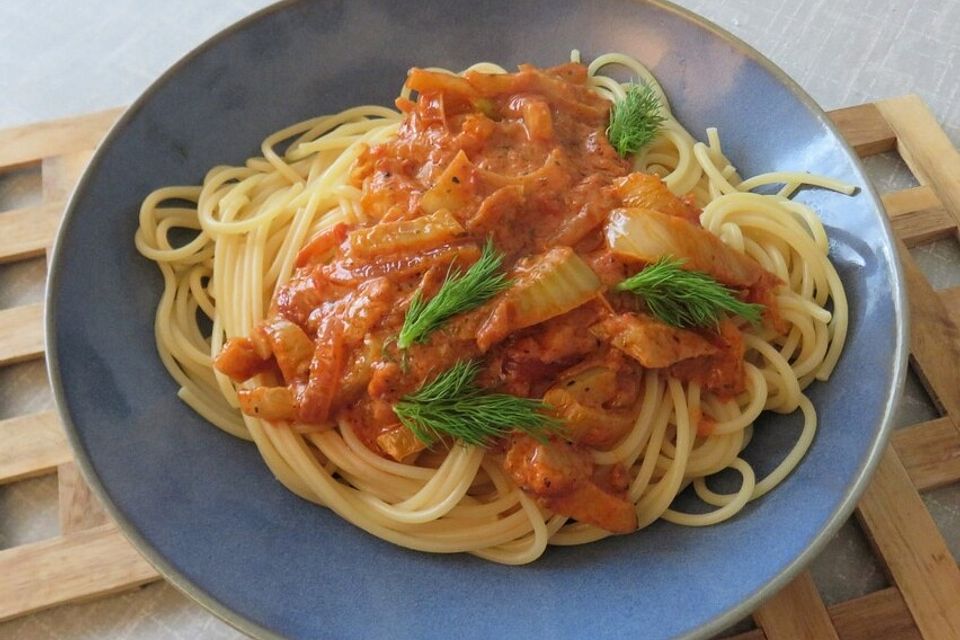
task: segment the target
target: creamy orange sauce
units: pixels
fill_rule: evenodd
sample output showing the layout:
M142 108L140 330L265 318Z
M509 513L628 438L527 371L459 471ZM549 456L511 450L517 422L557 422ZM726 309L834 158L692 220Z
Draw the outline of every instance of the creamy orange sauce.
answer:
M491 446L504 454L505 468L521 487L551 509L620 533L636 527L632 508L625 500L625 469L593 467L584 447L610 447L629 429L639 412L637 391L644 367L670 368L675 375L729 396L743 389L743 346L736 326L725 322L721 331L678 332L644 315L642 301L606 290L644 266L612 255L602 230L617 207L643 207L668 217L683 229L696 229L698 212L690 197L675 198L657 177L631 173L629 163L618 156L605 136L610 104L588 88L585 66L567 63L546 71L523 65L517 74L453 76L413 69L407 83L418 97L396 101L405 118L396 138L362 153L351 179L362 191L361 206L375 225L365 228L340 225L311 240L298 255L297 272L276 296L267 320L250 337L230 340L216 362L219 369L239 381L261 373L261 387L240 392L244 412L272 421L294 421L324 429L346 419L368 448L381 455L416 454L417 444L399 424L391 406L399 399L462 359L479 358L485 364L478 382L484 387L527 397L549 396L560 417L570 422L567 439L540 444L520 435ZM517 312L499 296L478 309L454 317L425 341L400 353L395 340L415 290L428 299L436 293L451 265L464 270L477 259L488 236L505 256L504 267L517 281L543 256L576 254L589 265L605 289L591 301L531 326L518 327ZM755 275L763 270L745 256L730 267ZM745 296L763 297L765 292L745 289ZM651 335L670 343L651 345Z

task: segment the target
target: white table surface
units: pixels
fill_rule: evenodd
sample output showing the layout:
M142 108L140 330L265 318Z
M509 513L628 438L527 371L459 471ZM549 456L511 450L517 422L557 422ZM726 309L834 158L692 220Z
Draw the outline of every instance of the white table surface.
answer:
M679 4L700 13L752 44L790 74L826 109L916 92L926 101L955 144L960 143L960 0L768 0L680 0ZM0 128L128 104L161 72L208 36L270 2L255 0L0 0ZM0 638L37 639L239 638L243 636L161 581L135 591L86 603L61 607L0 624ZM886 579L857 524L849 522L810 568L827 603L839 602L886 586ZM57 534L56 479L50 476L0 487L0 550ZM0 369L0 419L52 407L41 361ZM42 259L0 267L0 309L41 300L45 266ZM950 239L914 251L915 258L936 287L960 285L960 248ZM924 499L957 558L960 553L960 484L926 493ZM28 171L0 177L0 211L30 203L39 178ZM910 378L898 418L900 427L936 416L916 378ZM898 161L887 155L870 159L867 167L881 192L911 184ZM736 629L750 628L747 620Z

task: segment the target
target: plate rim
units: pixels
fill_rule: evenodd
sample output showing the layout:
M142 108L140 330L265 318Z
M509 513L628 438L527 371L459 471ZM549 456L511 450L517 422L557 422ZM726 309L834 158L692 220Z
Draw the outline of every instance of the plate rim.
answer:
M214 598L173 566L140 532L115 505L96 473L67 408L56 348L57 299L53 294L59 282L63 231L74 214L77 201L101 163L104 153L148 100L171 78L197 56L250 25L272 14L285 10L305 0L278 0L228 25L190 49L159 75L124 111L101 140L68 200L51 250L44 297L44 332L45 362L54 403L81 474L96 497L130 543L158 572L165 581L232 627L254 638L266 640L284 640L283 636L266 628ZM866 178L860 192L872 201L887 240L884 249L893 268L892 298L896 323L891 392L884 403L878 433L843 497L822 528L792 562L738 604L703 622L701 626L677 637L678 640L695 640L710 637L750 614L766 600L778 592L818 555L851 514L873 475L892 434L894 416L903 392L909 353L908 343L910 319L903 269L896 251L896 239L874 184ZM777 65L745 41L703 16L667 0L621 0L625 3L651 6L670 13L709 32L761 67L780 83L831 133L864 178L868 176L862 161L826 113L801 86Z

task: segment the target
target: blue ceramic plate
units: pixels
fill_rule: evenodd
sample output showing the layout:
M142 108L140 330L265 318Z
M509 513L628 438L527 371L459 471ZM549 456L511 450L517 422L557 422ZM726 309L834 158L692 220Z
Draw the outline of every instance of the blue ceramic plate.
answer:
M47 334L50 373L61 412L87 479L136 545L168 579L227 621L255 636L304 638L705 637L746 614L799 570L849 515L883 446L905 366L905 305L890 229L856 158L817 106L785 75L748 46L694 15L660 2L535 0L427 0L417 3L359 0L338 2L289 2L266 10L225 31L176 64L135 103L108 136L77 189L59 235L49 283ZM719 126L727 153L745 176L778 168L817 171L860 186L855 198L809 189L798 196L822 214L831 240L831 253L850 298L851 330L845 352L830 383L811 388L821 428L805 460L781 486L723 525L694 529L659 523L640 533L575 548L553 548L530 567L503 567L464 555L432 555L396 548L295 497L272 478L254 447L212 428L175 397L176 388L155 354L152 322L161 286L158 270L133 249L138 209L144 196L161 185L198 183L210 165L241 162L256 151L263 136L289 123L363 103L391 104L409 67L437 65L458 69L480 60L551 65L565 61L575 46L589 59L605 51L626 51L649 66L663 85L681 122L700 137L707 126ZM798 432L797 417L765 418L747 454L761 475L773 468Z

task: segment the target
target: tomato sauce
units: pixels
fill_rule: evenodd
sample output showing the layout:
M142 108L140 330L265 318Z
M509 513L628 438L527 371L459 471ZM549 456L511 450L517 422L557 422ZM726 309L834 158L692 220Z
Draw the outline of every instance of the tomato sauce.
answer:
M616 153L605 135L611 105L588 86L585 66L571 63L544 70L525 65L515 74L453 76L413 68L406 84L417 96L396 101L405 116L396 138L363 151L350 179L362 191L361 206L376 226L364 228L339 225L308 242L298 256L295 276L279 291L264 325L251 337L230 340L216 362L219 369L239 381L265 371L268 385L240 392L242 411L270 420L309 423L328 429L339 420L348 420L363 443L380 455L391 455L380 444L411 441L398 431L392 404L462 359L481 357L484 367L477 382L487 388L537 399L575 372L595 371L609 393L602 398L586 387L580 395L562 396L570 415L593 415L588 443L611 443L640 411L635 391L644 366L593 325L615 329L628 321L611 321L642 310L642 303L608 292L570 311L520 329L509 312L491 324L498 300L454 317L423 341L401 351L395 341L415 291L429 300L451 268L464 269L477 260L488 237L504 255L503 268L510 273L522 268L524 259L564 246L589 264L605 288L642 267L622 261L607 249L602 230L611 209L624 206L647 206L696 226L698 212L690 197L676 198L656 176L632 173L630 164ZM520 437L508 442L507 469L526 491L539 497L546 506L617 531L629 531L636 521L623 499L623 469L594 470L580 443L556 442L551 448ZM687 358L674 368L676 374L731 393L742 388L742 343L733 324L725 324L721 335L693 337L706 347L678 349ZM618 420L597 419L605 410L616 413ZM617 432L605 432L607 422L619 424ZM674 361L657 359L658 366L668 366Z

